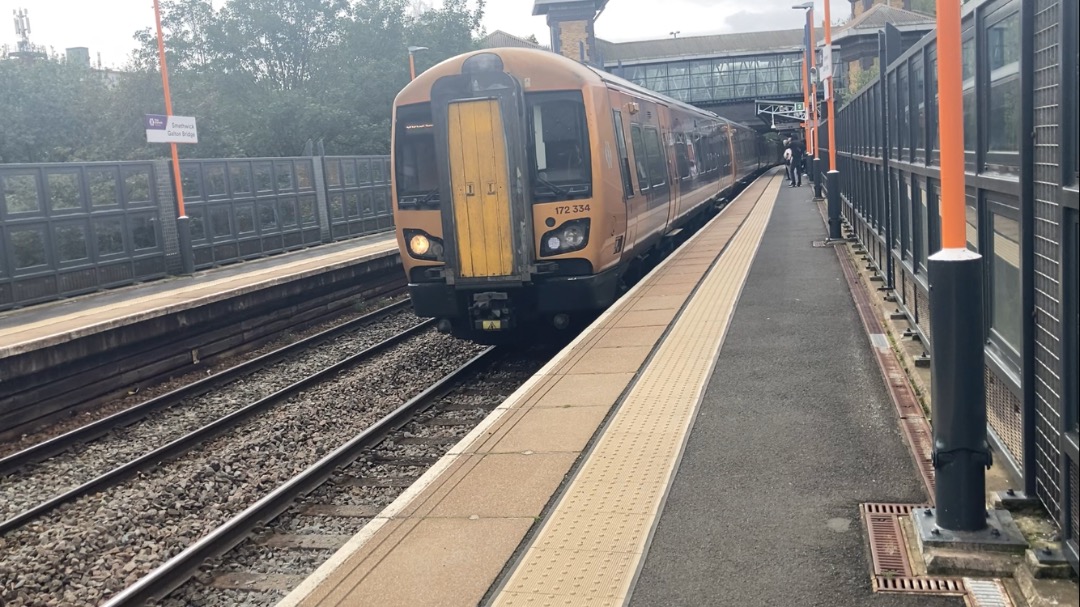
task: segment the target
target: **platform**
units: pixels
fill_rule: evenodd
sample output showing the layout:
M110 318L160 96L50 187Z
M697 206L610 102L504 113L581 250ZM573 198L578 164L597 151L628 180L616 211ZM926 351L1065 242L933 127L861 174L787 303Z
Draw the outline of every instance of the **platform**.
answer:
M961 605L961 599L872 594L868 562L858 520L860 502L925 499L833 249L813 246L823 230L808 188L787 189L776 170L753 183L714 220L613 306L282 602L280 606L395 605L830 605Z
M334 243L198 272L191 276L165 279L0 313L0 359L57 344L183 310L249 293L272 286L324 273L397 253L393 232L372 236Z

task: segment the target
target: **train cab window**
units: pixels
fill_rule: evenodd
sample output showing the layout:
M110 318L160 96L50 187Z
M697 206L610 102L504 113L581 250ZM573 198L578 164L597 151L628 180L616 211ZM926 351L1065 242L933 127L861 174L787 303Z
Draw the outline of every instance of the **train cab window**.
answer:
M435 150L434 129L429 105L399 108L397 117L395 147L395 161L398 201L399 207L408 208L439 203L439 178Z
M645 132L645 145L648 158L648 162L651 187L658 187L666 185L667 162L660 141L658 131L654 128L650 127L646 127Z
M590 197L591 193L591 158L584 102L581 92L560 92L556 93L536 93L527 95L530 167L533 197L538 203Z
M613 118L615 133L616 144L619 155L620 170L623 182L624 198L630 198L634 196L634 192L627 149L621 111L617 110L613 110Z
M648 168L648 160L640 126L632 123L631 128L632 145L634 152L635 161L640 191L645 192L650 188L650 184Z

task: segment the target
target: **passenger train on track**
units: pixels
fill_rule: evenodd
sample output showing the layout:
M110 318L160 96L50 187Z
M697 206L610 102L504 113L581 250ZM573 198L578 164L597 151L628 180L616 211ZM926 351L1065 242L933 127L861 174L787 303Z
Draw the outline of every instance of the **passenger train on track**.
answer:
M448 60L426 71L399 93L394 104L393 189L397 238L416 314L437 319L440 330L480 341L548 323L565 328L575 315L586 316L608 306L621 294L626 273L646 255L662 248L683 229L697 224L736 188L776 161L778 151L752 129L650 91L612 75L544 50L505 48L466 54Z

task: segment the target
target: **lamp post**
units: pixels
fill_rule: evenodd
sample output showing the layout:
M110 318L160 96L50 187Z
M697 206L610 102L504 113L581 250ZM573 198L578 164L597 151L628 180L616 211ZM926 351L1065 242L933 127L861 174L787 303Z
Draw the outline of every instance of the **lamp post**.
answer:
M810 170L813 174L811 180L813 184L813 200L821 200L821 161L819 151L821 134L818 129L822 122L818 114L818 81L820 77L818 70L818 42L813 27L813 2L805 2L791 7L795 9L801 9L807 11L807 35L809 39L807 49L807 54L811 64L815 68L810 70L811 128L811 136L813 140L813 155L810 159ZM811 145L808 139L807 146ZM806 153L810 153L809 148Z
M194 262L191 244L191 236L190 219L186 214L178 152L176 142L170 143L178 214L176 226L182 273L191 275L194 271ZM162 78L166 116L172 116L173 114L166 56L164 48L162 26L159 0L154 0L153 4L154 8L158 51Z
M416 46L409 46L408 49L409 54L410 76L410 80L415 80L416 76L415 59L415 54L423 51L430 50L426 47Z
M807 88L809 92L809 103L807 107L808 126L806 143L807 147L806 153L810 154L812 145L813 152L810 162L810 168L815 200L821 200L821 189L818 153L819 123L817 100L817 84L816 55L816 44L814 26L814 3L810 1L801 4L792 6L793 9L806 11L806 49L804 53L806 59L804 86L807 84L805 80L809 80ZM804 91L804 99L808 96Z

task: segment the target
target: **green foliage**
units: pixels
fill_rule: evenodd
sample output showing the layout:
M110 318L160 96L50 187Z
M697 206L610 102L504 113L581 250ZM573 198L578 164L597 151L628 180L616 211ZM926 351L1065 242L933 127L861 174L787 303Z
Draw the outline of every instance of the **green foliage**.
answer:
M876 62L869 68L858 71L850 80L848 89L850 93L854 93L860 90L865 86L875 81L879 76L879 67Z
M297 155L303 151L306 142L322 140L327 154L372 154L388 152L392 101L409 80L407 47L414 45L431 49L416 55L418 71L473 48L482 32L480 23L486 0L445 0L440 8L420 10L408 0L162 0L162 18L174 113L198 117L200 143L179 147L183 156L207 158ZM164 156L164 147L145 143L144 113L165 113L155 30L147 28L134 34L138 46L124 75L111 84L95 72L53 59L34 62L0 62L0 162L35 162L144 159Z

